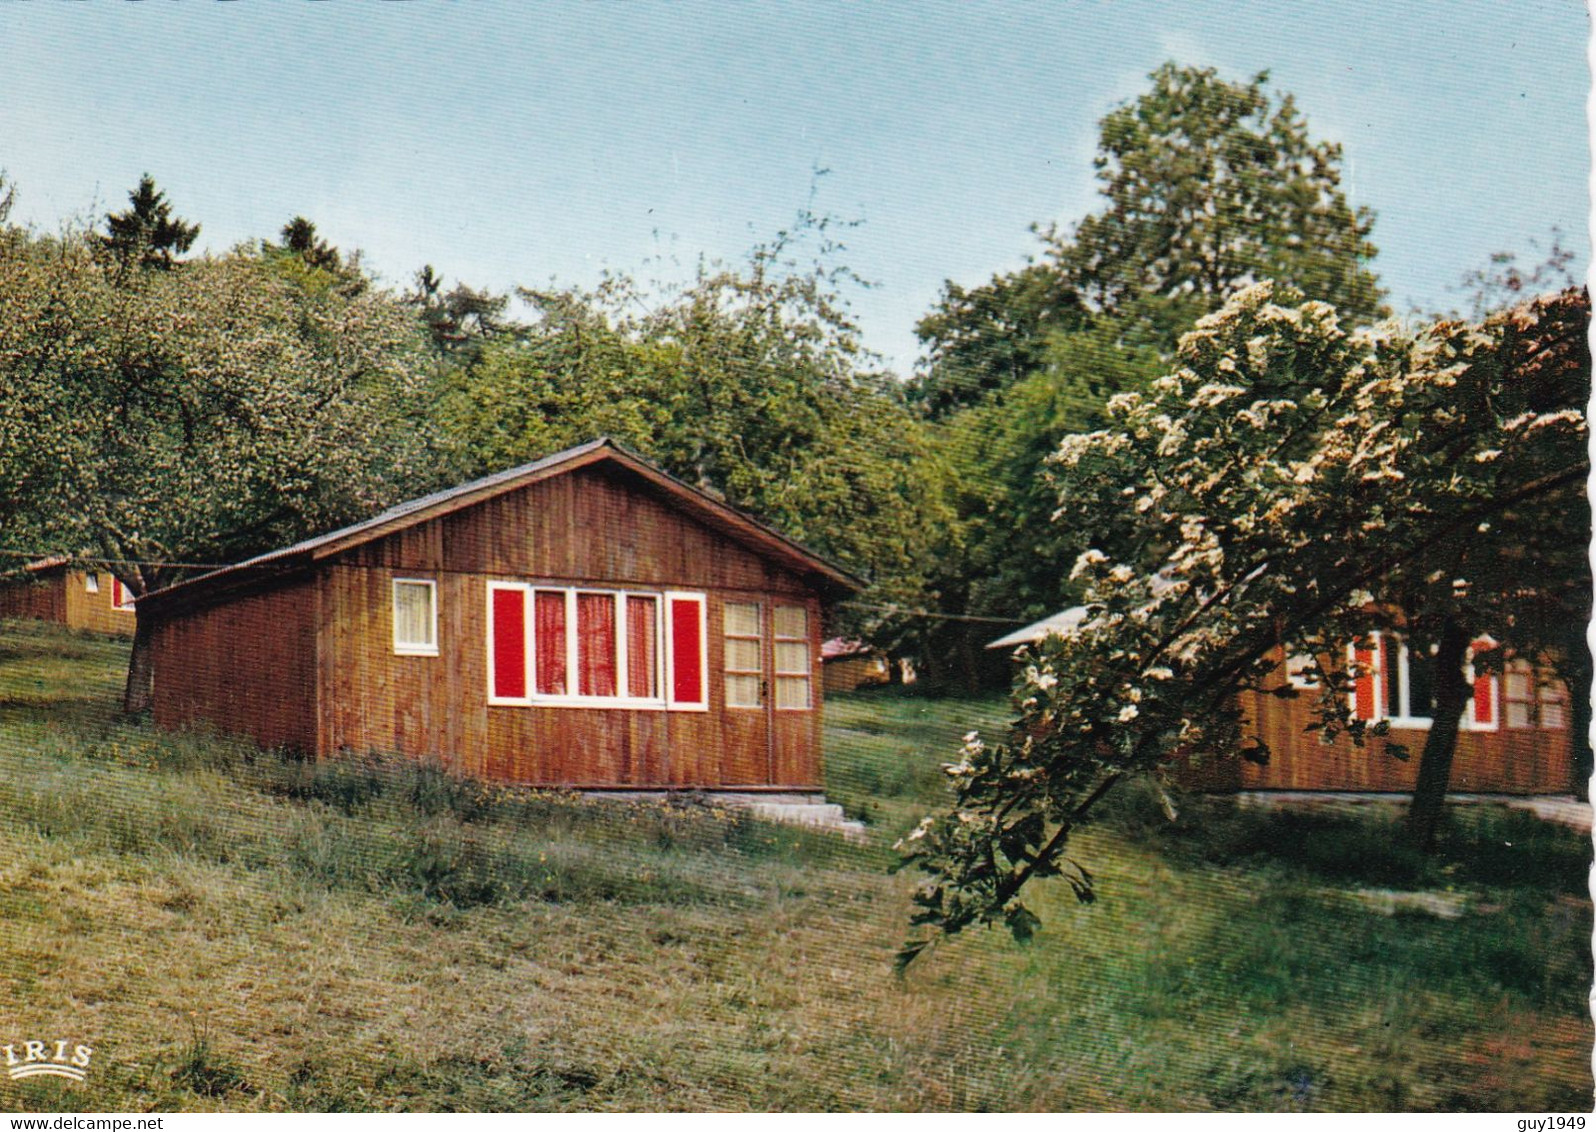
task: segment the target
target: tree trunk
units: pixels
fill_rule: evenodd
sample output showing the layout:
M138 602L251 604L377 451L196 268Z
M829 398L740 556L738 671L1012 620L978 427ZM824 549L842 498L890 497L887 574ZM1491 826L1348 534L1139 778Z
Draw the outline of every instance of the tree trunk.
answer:
M1443 624L1435 660L1436 683L1432 721L1422 753L1416 785L1407 817L1407 833L1410 843L1426 852L1431 849L1445 802L1462 714L1471 700L1473 689L1462 677L1469 641L1461 625L1449 616Z
M153 691L153 667L152 644L153 634L148 620L138 613L135 606L135 632L124 695L123 710L127 713L138 713L146 710L152 705Z

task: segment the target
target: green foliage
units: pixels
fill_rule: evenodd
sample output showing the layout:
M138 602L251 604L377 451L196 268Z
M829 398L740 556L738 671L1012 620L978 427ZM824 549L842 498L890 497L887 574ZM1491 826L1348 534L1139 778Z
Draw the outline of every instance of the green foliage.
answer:
M238 253L120 280L78 240L14 240L0 248L0 458L16 462L27 505L51 546L105 558L136 595L177 577L160 562L228 562L388 504L436 476L427 428L421 416L428 390L418 334L405 311L381 293L306 292L257 257Z
M414 289L406 294L404 301L415 309L427 331L434 347L442 357L464 364L475 363L486 342L515 328L505 317L509 298L474 289L462 282L446 293L443 289L443 280L429 264L416 273Z
M129 195L129 208L123 212L108 214L105 221L107 230L105 235L97 237L97 244L121 267L169 270L177 264L176 256L188 252L200 232L200 227L173 215L172 206L147 172Z
M1083 220L1068 240L1055 230L1048 233L1050 251L1093 309L1137 317L1164 328L1168 341L1247 284L1267 280L1292 285L1308 298L1335 306L1349 326L1365 325L1382 314L1379 285L1365 266L1373 257L1371 212L1350 208L1340 187L1341 146L1313 140L1291 94L1271 102L1266 71L1241 84L1224 81L1214 70L1165 64L1151 75L1153 89L1104 118L1096 166L1108 206Z
M281 244L260 241L260 257L274 266L277 272L313 296L335 289L341 298L355 298L372 284L361 268L359 252L347 256L317 235L315 224L302 216L296 216L280 230Z
M463 473L494 471L603 434L628 444L687 482L722 497L875 582L872 598L905 604L921 601L926 547L945 518L925 428L908 410L892 377L871 367L838 291L847 269L835 267L825 219L805 217L796 228L757 248L740 267L703 267L688 285L646 295L629 279L612 278L596 291L522 291L538 315L533 324L489 342L474 363L455 371L439 412ZM809 238L820 240L812 261L804 259Z
M1564 623L1583 624L1590 586L1582 539L1567 539L1567 515L1585 515L1589 300L1570 291L1473 326L1446 323L1414 336L1390 326L1349 336L1330 307L1266 284L1246 289L1182 340L1176 368L1145 392L1120 394L1110 402L1111 427L1066 438L1052 462L1064 526L1081 550L1072 573L1084 586L1089 618L1070 638L1050 637L1030 653L1016 693L1019 711L1004 740L990 744L972 732L949 775L955 796L946 814L927 818L904 842L905 857L929 876L916 895L915 922L951 935L975 923L1005 923L1022 938L1035 928L1018 894L1032 878L1062 874L1083 901L1094 891L1090 872L1064 854L1073 832L1105 793L1126 776L1160 777L1176 758L1268 757L1235 705L1238 690L1274 691L1276 648L1332 659L1371 627L1400 623L1420 641L1444 627L1443 644L1487 631L1506 647L1534 651L1560 606ZM1317 708L1324 732L1362 738L1363 722L1347 717L1351 673L1327 664ZM1524 586L1526 548L1534 555L1534 592ZM1458 721L1462 699L1449 720L1438 716L1430 738ZM1464 690L1459 644L1450 682Z
M1365 325L1384 313L1378 282L1366 266L1377 252L1369 239L1374 218L1366 208L1352 209L1340 187L1341 147L1312 139L1291 95L1271 101L1264 73L1243 84L1222 80L1214 70L1166 64L1151 74L1151 89L1103 118L1095 162L1105 203L1071 230L1050 226L1039 230L1045 248L1040 261L969 290L949 281L936 306L915 328L927 352L926 366L910 386L910 397L934 419L978 403L1044 369L1050 340L1107 320L1125 346L1171 351L1181 333L1245 285L1274 280L1336 307L1350 325Z
M1165 65L1151 75L1151 90L1112 111L1102 122L1097 162L1104 204L1071 231L1047 228L1041 260L970 290L949 282L936 307L917 326L928 360L907 391L912 403L939 424L935 446L955 471L948 481L958 524L935 545L928 587L940 609L963 615L1031 621L1074 602L1079 594L1059 565L1071 559L1062 529L1049 520L1062 503L1042 462L1066 434L1100 428L1111 396L1145 388L1192 324L1249 283L1272 278L1338 307L1347 323L1363 325L1381 313L1379 288L1365 264L1373 257L1370 214L1349 207L1339 186L1340 147L1313 141L1290 95L1271 101L1263 74L1242 85L1222 80L1214 71ZM919 625L917 649L930 679L968 685L980 672L981 646L1001 625L952 622Z
M1049 336L1080 328L1089 318L1073 283L1052 264L1031 264L1016 272L996 276L988 283L968 290L948 280L935 308L916 324L916 333L928 351L926 371L908 387L911 399L934 420L980 402L990 394L1021 382L1045 367Z

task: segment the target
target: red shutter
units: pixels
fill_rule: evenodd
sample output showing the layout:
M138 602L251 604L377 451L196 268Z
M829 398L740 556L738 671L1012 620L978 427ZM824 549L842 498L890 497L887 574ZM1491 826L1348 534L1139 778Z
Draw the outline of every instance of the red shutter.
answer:
M1488 673L1476 673L1473 684L1473 703L1472 708L1474 725L1483 728L1493 728L1496 724L1492 688L1493 676ZM1488 651L1495 646L1488 643L1476 642L1471 647L1471 655Z
M1371 721L1377 718L1377 704L1374 669L1376 654L1374 648L1357 645L1354 650L1354 662L1360 673L1354 683L1354 714L1357 719Z
M495 699L522 699L526 698L525 593L522 589L492 589L492 694Z
M671 640L672 700L679 704L699 705L704 703L704 660L701 634L703 606L703 598L675 596L670 601Z

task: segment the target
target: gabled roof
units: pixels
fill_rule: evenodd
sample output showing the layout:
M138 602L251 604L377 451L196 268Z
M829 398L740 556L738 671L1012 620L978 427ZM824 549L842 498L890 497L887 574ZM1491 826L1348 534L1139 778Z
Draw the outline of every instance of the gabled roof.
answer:
M141 599L141 608L150 611L245 584L262 573L280 573L302 568L409 527L453 513L540 481L596 465L611 464L642 479L679 509L763 557L804 576L819 589L835 594L856 592L865 586L861 579L768 526L663 471L639 455L606 437L461 485L399 504L369 519L169 586Z
M70 564L71 560L67 555L56 555L36 560L27 564L24 569L31 572L45 571Z

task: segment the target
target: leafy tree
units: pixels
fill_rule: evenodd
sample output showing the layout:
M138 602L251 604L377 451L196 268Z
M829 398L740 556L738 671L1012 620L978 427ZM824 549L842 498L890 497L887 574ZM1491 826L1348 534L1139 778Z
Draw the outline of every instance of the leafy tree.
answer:
M261 259L270 264L282 276L313 296L331 290L346 298L354 298L373 284L362 268L360 252L356 251L346 255L317 234L315 224L302 216L295 216L280 231L280 243L260 240L259 251Z
M931 419L940 419L964 407L976 405L992 393L1023 381L1045 366L1050 335L1084 326L1088 312L1073 285L1053 264L1031 264L1018 271L994 277L989 283L968 290L949 280L935 308L916 324L916 334L929 351L925 371L909 387L911 397Z
M1070 232L1048 227L1040 260L968 291L950 282L937 306L916 326L928 356L908 395L934 421L946 459L957 468L959 533L936 558L931 581L940 608L962 615L1030 620L1054 611L1075 596L1055 554L1058 534L1047 520L1058 505L1040 461L1068 432L1094 428L1110 395L1144 386L1195 320L1258 279L1274 278L1340 307L1349 323L1364 324L1380 313L1380 290L1365 264L1374 255L1369 212L1350 208L1339 186L1340 148L1313 140L1290 95L1272 101L1264 74L1246 83L1228 83L1211 70L1165 65L1151 75L1151 89L1104 117L1096 160L1104 204ZM923 627L921 648L931 676L968 685L988 676L977 658L992 625L953 621Z
M448 292L443 291L443 281L429 263L416 273L414 289L406 294L405 301L416 309L436 349L443 355L465 363L473 362L488 341L511 330L513 325L505 318L509 298L473 288L461 282Z
M1340 145L1312 140L1291 94L1271 102L1266 71L1246 83L1225 82L1214 70L1165 64L1151 75L1152 90L1104 118L1096 166L1107 206L1083 220L1067 241L1055 228L1047 237L1061 268L1095 309L1124 314L1134 308L1175 335L1243 287L1265 279L1291 284L1310 298L1332 304L1350 325L1367 324L1382 313L1380 288L1365 265L1374 257L1371 212L1350 207L1340 189Z
M326 241L318 237L314 223L301 216L295 216L281 230L282 246L288 251L298 256L312 267L330 271L339 271L343 266L341 254Z
M434 457L422 412L427 392L422 341L407 310L379 292L309 294L254 255L192 260L179 272L149 271L127 279L77 239L17 241L0 251L0 452L25 443L32 452L25 484L33 526L56 550L104 561L136 597L182 577L174 563L226 563L380 508L433 483ZM149 690L147 625L137 625L126 698L130 711L145 706Z
M1091 617L1076 635L1050 638L1029 653L1016 692L1018 715L1006 739L990 744L973 734L949 774L955 796L947 814L928 818L901 843L908 860L926 873L913 921L949 935L975 923L1003 922L1022 940L1039 924L1018 896L1032 878L1063 875L1082 901L1094 897L1091 872L1066 855L1071 835L1113 785L1131 774L1161 779L1179 758L1268 757L1237 706L1243 689L1284 695L1274 666L1278 647L1328 660L1372 628L1395 625L1439 647L1437 704L1419 775L1443 786L1466 694L1462 662L1469 639L1487 631L1507 649L1535 650L1553 619L1582 625L1589 608L1586 402L1590 392L1589 299L1571 291L1474 325L1450 323L1413 336L1390 326L1350 336L1329 306L1262 283L1242 291L1183 339L1175 368L1145 393L1115 397L1110 428L1065 439L1052 463ZM1320 723L1326 731L1361 738L1367 725L1348 716L1346 695L1353 675L1332 663L1321 665ZM1417 794L1411 820L1421 843L1434 824ZM899 959L907 963L928 941L907 943Z
M537 318L486 345L477 363L456 371L440 409L463 472L494 470L603 433L628 443L687 481L722 497L876 581L872 602L913 606L922 602L926 546L944 517L923 425L910 413L894 380L870 365L837 289L847 271L827 265L826 220L809 217L735 267L705 267L685 286L646 292L628 278L613 277L595 291L522 291ZM875 617L888 637L902 626ZM808 261L812 235L821 242Z
M165 194L157 189L153 178L146 172L129 196L130 208L120 213L110 213L106 218L107 233L99 238L99 245L122 265L150 269L170 269L176 264L176 256L189 251L200 231L199 224L191 224L175 216Z
M1042 228L1042 260L969 291L949 281L937 306L916 327L929 359L911 393L933 418L970 405L1038 370L1049 338L1107 315L1137 345L1172 351L1180 334L1242 287L1266 278L1295 286L1311 298L1329 302L1352 324L1362 325L1382 315L1381 291L1367 264L1374 257L1372 212L1350 207L1340 186L1341 147L1313 140L1291 94L1271 100L1266 72L1243 84L1224 81L1214 70L1166 64L1151 74L1151 90L1112 111L1101 123L1096 165L1105 203L1072 229Z

